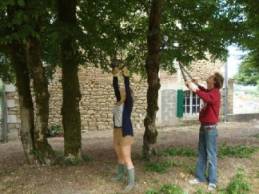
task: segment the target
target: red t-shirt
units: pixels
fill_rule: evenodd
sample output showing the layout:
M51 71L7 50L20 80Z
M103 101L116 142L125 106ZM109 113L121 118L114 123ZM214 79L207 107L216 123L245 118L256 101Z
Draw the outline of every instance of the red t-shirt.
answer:
M210 125L217 124L219 120L220 104L221 102L220 97L221 97L219 89L215 88L208 90L202 87L199 87L199 90L195 92L204 102L204 106L201 110L199 116L200 123L206 125Z

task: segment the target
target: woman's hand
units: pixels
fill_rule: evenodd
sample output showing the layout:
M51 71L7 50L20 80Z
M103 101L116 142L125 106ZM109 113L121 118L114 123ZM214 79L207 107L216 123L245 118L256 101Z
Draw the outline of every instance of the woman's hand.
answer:
M127 67L124 67L122 70L123 76L128 77L129 77L129 71Z

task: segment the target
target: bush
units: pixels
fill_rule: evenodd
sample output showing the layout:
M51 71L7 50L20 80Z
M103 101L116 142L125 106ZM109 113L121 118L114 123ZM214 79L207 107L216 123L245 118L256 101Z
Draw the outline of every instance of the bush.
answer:
M51 125L53 126L49 127L47 135L48 137L52 137L63 136L63 128L59 125Z

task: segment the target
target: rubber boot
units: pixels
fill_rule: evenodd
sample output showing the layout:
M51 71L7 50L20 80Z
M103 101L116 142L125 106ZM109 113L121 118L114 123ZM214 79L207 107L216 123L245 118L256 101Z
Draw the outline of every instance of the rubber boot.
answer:
M124 190L123 193L128 193L130 192L134 189L135 185L135 169L133 168L129 169L128 170L128 184Z
M118 181L122 181L124 177L125 173L125 165L123 164L118 164L117 167L116 174L112 179L112 181L115 181L113 182Z

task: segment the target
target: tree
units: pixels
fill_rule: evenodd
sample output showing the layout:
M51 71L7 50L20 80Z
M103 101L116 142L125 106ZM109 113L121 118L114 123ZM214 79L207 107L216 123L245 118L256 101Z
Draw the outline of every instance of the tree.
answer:
M235 78L239 84L250 85L255 85L259 84L259 64L258 60L255 60L253 55L249 54L248 55L244 60L239 68L239 70L238 74Z
M89 66L94 65L95 67L99 67L106 71L108 71L113 58L117 58L122 64L130 64L129 67L131 71L144 73L144 62L146 49L145 46L146 36L145 38L147 28L146 24L147 18L145 13L143 10L143 6L139 1L131 0L125 0L118 2L101 0L97 2L93 1L81 1L79 4L78 18L79 16L79 26L82 30L82 34L79 38L80 45L82 48L82 53L85 64Z
M147 40L147 44L148 50L146 62L147 82L148 82L147 99L147 110L146 117L144 121L145 129L143 140L143 156L147 159L150 154L150 145L156 143L156 139L158 134L155 123L156 119L156 113L158 110L158 93L160 86L160 82L158 74L159 70L160 58L160 54L159 54L161 42L160 35L160 27L162 11L163 0L152 0L151 6L151 10L149 16L149 24Z
M21 140L23 147L24 152L28 163L35 163L35 156L33 155L34 147L34 140L33 136L34 130L34 115L32 99L30 85L30 81L29 74L27 66L25 46L17 40L13 40L9 37L7 37L7 34L14 33L8 25L10 18L9 14L7 18L7 7L14 6L11 2L6 2L6 4L1 4L1 9L0 13L1 15L0 19L2 24L0 33L2 38L0 43L1 59L0 65L1 71L1 77L4 81L9 82L15 82L18 90L20 114L21 116L21 123L20 134ZM11 40L7 40L10 38Z
M22 44L17 43L16 45L15 43L10 46L10 56L13 68L14 68L15 72L16 82L16 86L18 91L20 112L21 122L20 135L22 143L26 158L28 163L33 163L35 158L33 154L34 150L35 150L34 131L34 111L32 98L30 84L29 71L27 67L27 62L25 57L26 53L24 45Z
M251 85L256 85L259 79L258 75L259 65L258 60L259 62L259 48L258 44L259 40L259 16L258 9L259 11L259 6L258 2L251 0L245 0L231 1L229 0L230 5L234 7L240 7L239 14L236 16L236 20L241 20L243 24L243 36L241 36L237 39L236 44L248 52L247 56L244 59L240 67L238 75L237 74L236 79L240 84Z
M10 58L11 64L16 76L16 85L18 90L21 118L21 138L26 156L26 157L31 164L35 161L42 163L48 164L54 159L54 153L47 140L46 133L48 125L48 96L47 81L42 62L41 53L40 35L42 32L42 18L48 13L45 8L46 4L40 4L40 2L36 1L29 3L26 1L21 0L16 2L10 0L10 1L1 2L1 22L2 26L1 31L1 37L0 44L5 56ZM30 81L31 77L33 82L33 88L35 96L35 108L36 112L35 125L34 122L34 110L32 96L30 88Z
M80 115L79 104L81 97L78 75L78 68L80 60L78 40L77 32L78 30L76 12L77 0L71 0L67 1L65 0L58 0L57 5L59 32L61 38L60 43L61 56L62 74L63 101L62 108L62 120L64 131L65 155L75 158L81 158L81 120Z
M258 68L259 67L258 63L259 59L259 43L258 45L259 39L259 11L258 13L259 8L259 4L257 1L249 0L241 0L237 2L243 6L243 11L239 14L245 16L244 18L245 34L242 38L238 43L244 48L249 50L249 52L248 56L245 61L248 63L252 64L253 66Z

